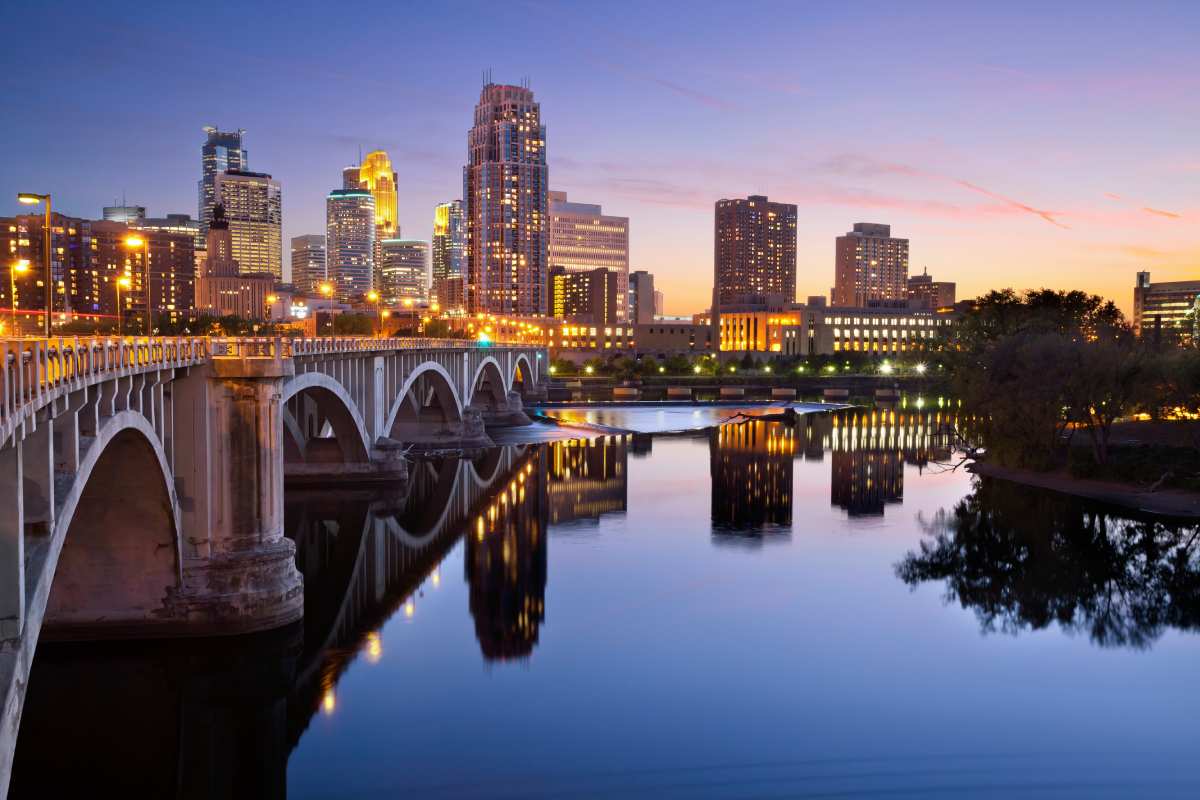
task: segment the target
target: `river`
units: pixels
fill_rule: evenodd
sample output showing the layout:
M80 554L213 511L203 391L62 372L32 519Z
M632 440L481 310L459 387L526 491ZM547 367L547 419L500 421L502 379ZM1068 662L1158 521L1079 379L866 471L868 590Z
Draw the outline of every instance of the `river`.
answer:
M450 798L1093 797L1195 797L1200 791L1200 765L1194 755L1200 704L1194 683L1200 663L1200 545L1192 528L1126 517L1063 497L978 479L961 469L941 411L850 411L805 415L793 428L780 422L733 422L702 412L626 409L590 421L639 432L497 448L475 459L416 462L407 488L288 493L287 524L306 583L305 621L291 629L237 640L42 645L32 674L10 797L57 797L73 792L132 797Z

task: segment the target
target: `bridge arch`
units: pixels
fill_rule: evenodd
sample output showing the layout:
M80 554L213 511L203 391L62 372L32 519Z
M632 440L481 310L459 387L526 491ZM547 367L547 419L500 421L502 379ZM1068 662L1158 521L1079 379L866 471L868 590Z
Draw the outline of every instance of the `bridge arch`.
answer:
M521 353L512 358L512 371L508 378L509 390L517 392L522 398L528 397L536 382L536 376L531 363L525 354Z
M504 372L499 363L493 356L488 356L482 360L475 370L468 390L470 394L467 404L473 407L493 410L504 409L507 403L508 383L505 378Z
M333 461L339 458L345 462L364 462L369 460L371 442L360 410L343 385L335 379L323 373L314 371L300 374L286 383L281 394L281 403L284 407L284 425L285 459L291 461ZM327 430L332 433L331 437L325 435Z
M423 441L449 434L461 434L464 405L455 388L455 380L444 367L436 362L430 361L421 364L406 377L389 410L384 429L390 437L402 441Z
M35 608L29 619L43 618L46 629L69 636L73 628L85 626L89 636L108 629L119 634L124 626L144 626L170 616L167 612L182 584L182 551L180 513L170 469L151 423L140 413L127 409L105 420L82 461L71 488L67 491L55 523L45 575L47 579L39 581Z

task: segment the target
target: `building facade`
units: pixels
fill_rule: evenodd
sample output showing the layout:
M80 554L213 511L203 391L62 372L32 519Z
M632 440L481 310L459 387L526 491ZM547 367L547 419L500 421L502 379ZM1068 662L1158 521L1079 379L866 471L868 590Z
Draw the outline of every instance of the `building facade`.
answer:
M334 294L339 302L349 302L365 295L373 286L375 239L375 217L374 196L364 189L341 189L331 191L327 197L327 226L326 243L327 275L334 288Z
M464 309L466 304L465 275L466 271L466 230L463 205L461 199L440 204L436 207L431 252L433 298L443 310Z
M291 238L291 268L292 284L301 292L308 294L317 294L321 284L327 280L326 263L326 235L309 234Z
M1134 292L1133 323L1134 331L1139 335L1164 335L1189 341L1194 340L1197 334L1197 311L1200 307L1200 280L1151 283L1149 271L1137 272Z
M946 281L934 281L925 268L921 275L914 275L909 277L907 283L907 297L909 301L913 301L934 309L953 306L956 301L956 283Z
M146 217L146 208L141 206L120 205L122 206L105 206L102 210L102 219L106 221L119 222L127 224L136 224Z
M206 140L202 147L201 160L201 176L198 186L199 199L198 208L199 227L197 232L196 247L202 249L205 245L207 230L212 217L212 210L217 201L215 183L217 174L229 170L248 170L248 154L243 145L244 130L230 131L221 131L211 126L207 126L203 129L206 135Z
M654 275L646 271L640 270L631 273L629 277L627 298L628 302L628 320L636 324L647 324L653 321L656 313L660 313L656 307L656 291L654 287Z
M744 199L721 199L715 206L714 301L722 308L728 303L745 302L752 297L754 302L794 302L796 281L797 209L795 205L769 201L767 197L754 195Z
M253 273L244 271L235 255L235 245L230 224L224 217L223 207L219 204L214 207L206 238L206 257L203 272L197 277L196 304L198 313L214 316L236 316L248 319L266 319L270 312L268 298L272 293L276 278L272 274L264 272Z
M399 238L399 226L397 213L398 191L397 185L398 177L385 151L378 150L368 153L359 166L357 176L360 188L370 191L375 201L375 223L376 227L374 261L376 270L375 281L376 285L381 285L382 254L381 247L384 240Z
M540 107L528 87L488 83L482 90L468 137L468 162L464 169L464 209L467 226L467 308L472 313L544 315L548 312L548 248L549 240L548 169L546 159L546 131L540 117Z
M835 283L832 300L832 305L852 307L868 305L872 301L888 300L903 301L908 297L909 240L892 237L890 225L870 223L855 223L852 231L836 239L835 254Z
M235 170L229 170L215 175L215 196L224 209L232 240L234 257L245 272L268 273L283 281L281 185L268 174Z
M577 271L556 265L550 269L550 281L553 316L557 319L601 325L611 325L623 321L618 312L623 304L619 287L619 276L614 271L604 268L598 268L586 271Z
M629 268L629 217L603 215L600 204L588 204L568 201L566 192L551 191L549 195L550 219L549 268L561 267L570 272L589 272L599 268L605 268L615 275L617 283L617 321L624 321L628 318Z
M393 306L403 304L424 302L428 299L429 243L421 240L405 239L387 239L381 243L382 265L380 269L381 282L377 288L385 305Z

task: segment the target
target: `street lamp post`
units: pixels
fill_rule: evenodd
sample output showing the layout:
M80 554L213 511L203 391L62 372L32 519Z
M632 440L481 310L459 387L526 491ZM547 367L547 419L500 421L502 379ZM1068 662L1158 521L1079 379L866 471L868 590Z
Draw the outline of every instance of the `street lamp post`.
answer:
M328 302L328 310L330 318L330 332L332 335L332 302L333 288L331 284L327 283L322 283L319 288L321 294L327 298ZM320 335L318 330L316 335Z
M19 331L18 324L16 301L15 278L16 274L23 274L29 271L29 261L26 259L21 259L10 264L10 302L12 322L12 332L15 337Z
M51 335L53 284L51 271L52 229L52 207L50 194L24 193L18 193L17 198L20 203L27 205L36 205L44 202L43 249L43 258L45 289L45 308L44 333L47 340Z
M124 240L123 244L130 249L141 248L143 256L144 278L145 283L147 324L145 333L148 337L153 334L151 291L151 275L149 261L149 245L147 237L135 235L131 235Z
M120 276L116 281L117 314L118 328L118 336L123 336L121 293L122 288L126 289L130 288L132 284L131 279L127 276Z
M366 296L368 301L374 306L375 314L375 320L373 323L373 336L378 334L380 310L379 305L380 294L374 289L368 291Z

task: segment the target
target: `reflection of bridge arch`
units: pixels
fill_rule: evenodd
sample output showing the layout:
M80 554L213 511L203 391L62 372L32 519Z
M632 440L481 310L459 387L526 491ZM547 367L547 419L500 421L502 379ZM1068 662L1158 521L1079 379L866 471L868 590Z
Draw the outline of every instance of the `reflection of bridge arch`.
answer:
M313 588L314 601L317 587L330 588L330 579L340 584L324 598L334 610L330 613L306 613L306 654L298 672L296 693L308 697L296 706L303 718L292 719L292 746L323 699L358 650L367 634L381 626L416 590L462 536L473 519L491 501L497 487L503 487L528 461L529 448L502 448L490 478L483 481L469 459L446 459L438 463L420 462L412 469L414 494L410 494L402 504L380 500L370 502L360 495L360 507L371 506L357 524L345 509L348 504L337 499L346 493L331 493L326 501L313 491L297 498L294 521L289 521L289 536L303 535L304 530L323 532L326 540L353 536L353 543L332 541L320 546L321 554L337 558L340 563L317 564L307 549L318 543L297 541L297 555L307 586ZM442 505L435 517L412 516L410 510L436 502ZM309 621L321 618L322 631L308 629ZM324 512L338 521L316 519ZM356 530L338 529L351 525Z

